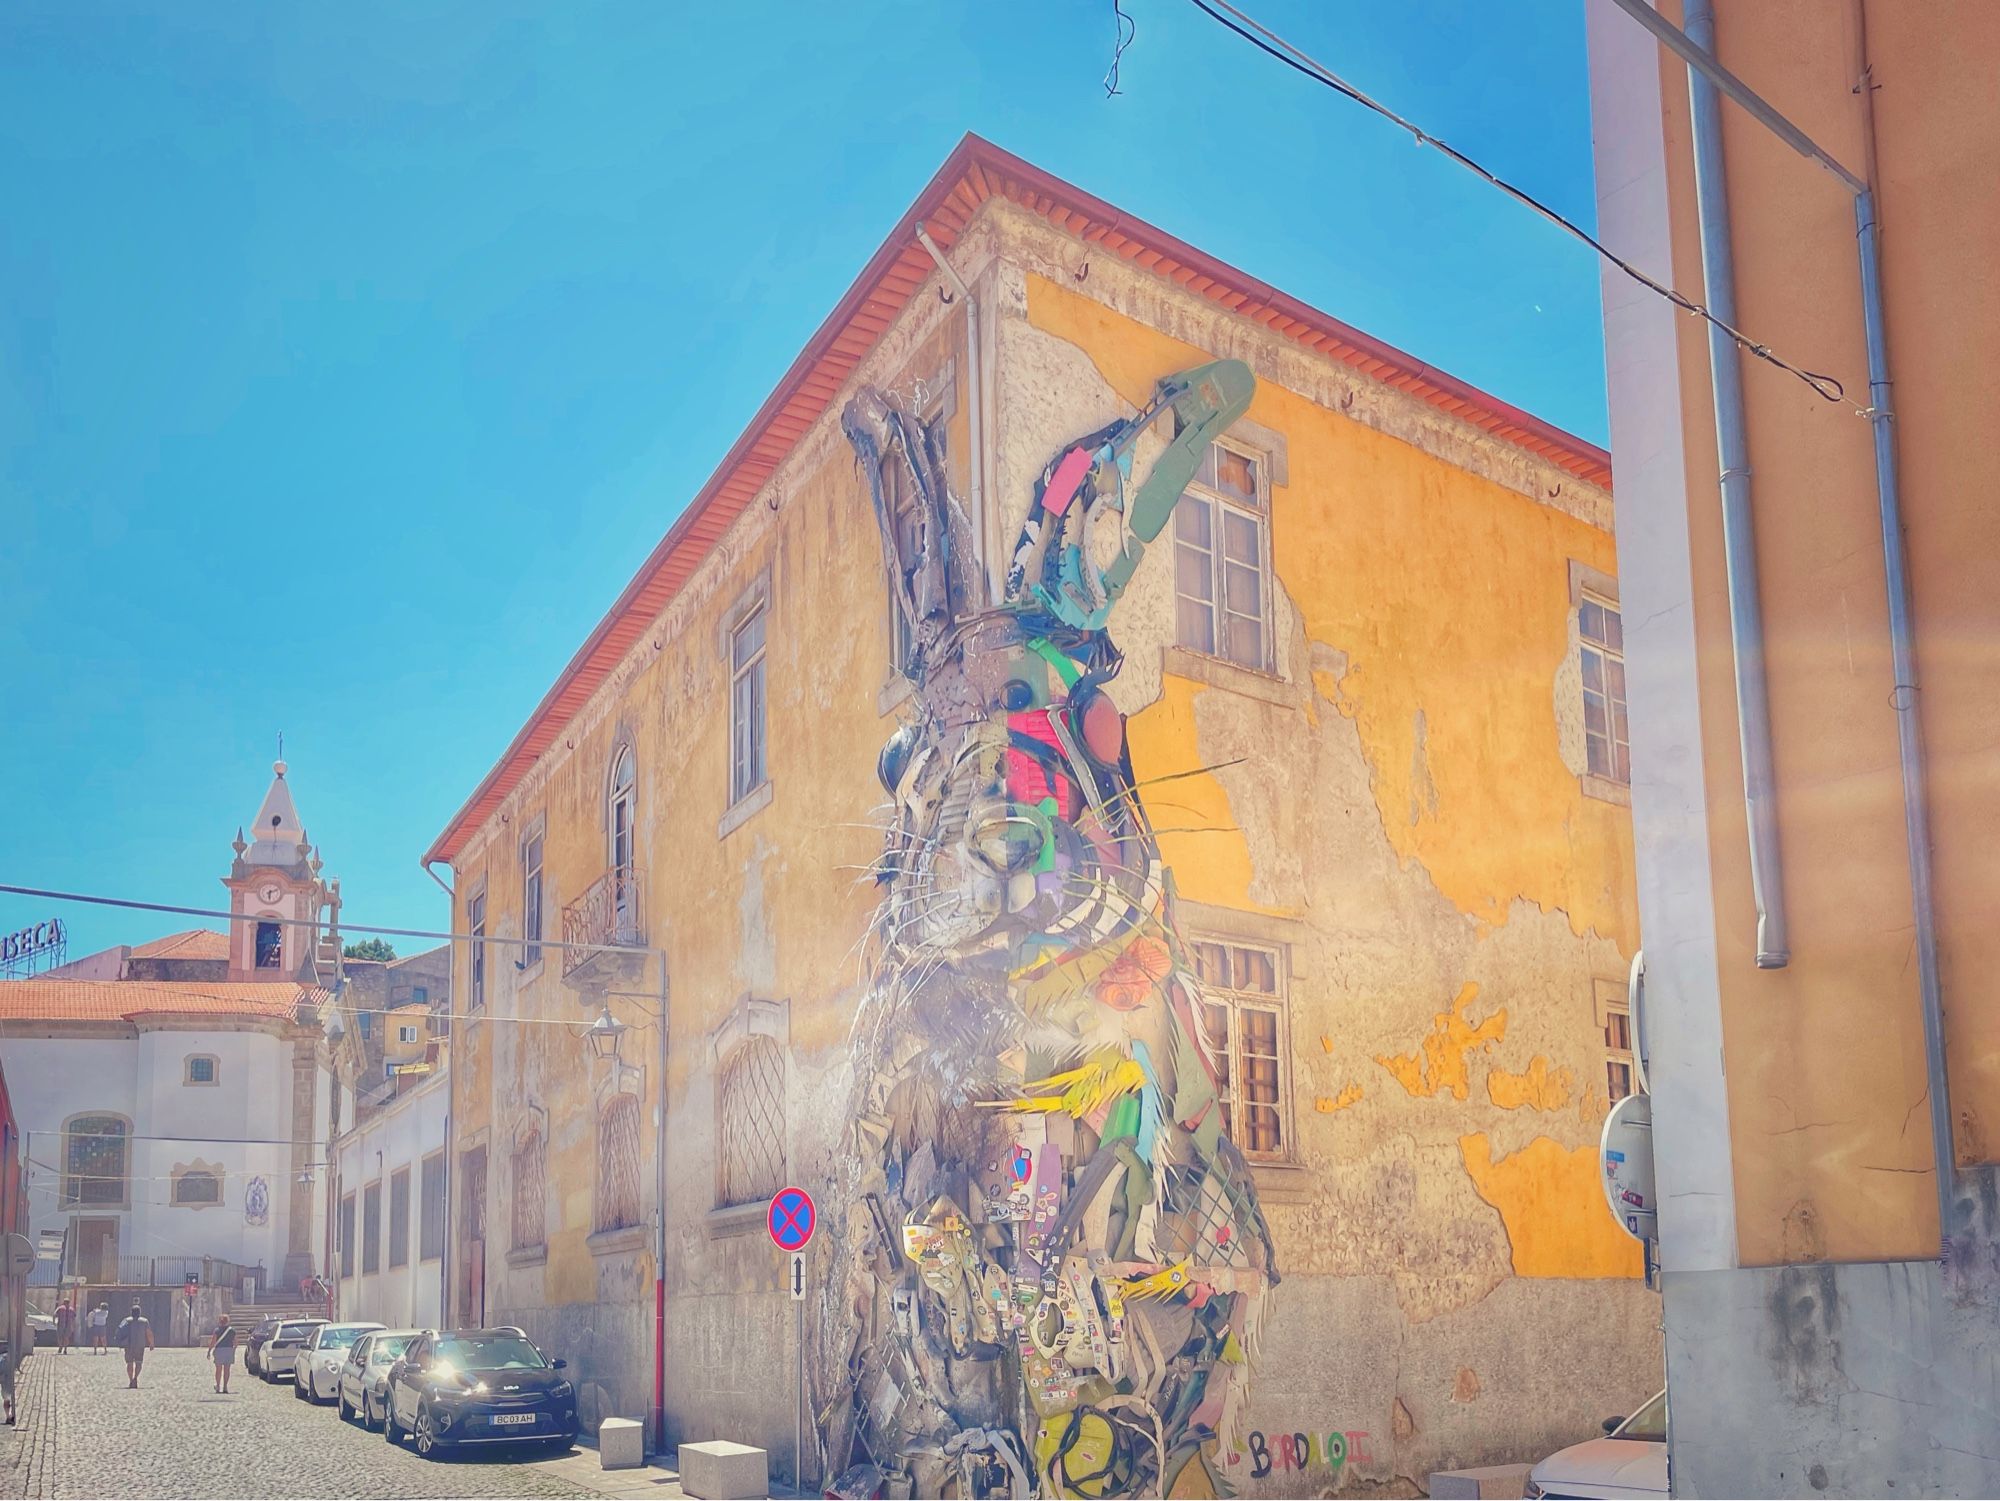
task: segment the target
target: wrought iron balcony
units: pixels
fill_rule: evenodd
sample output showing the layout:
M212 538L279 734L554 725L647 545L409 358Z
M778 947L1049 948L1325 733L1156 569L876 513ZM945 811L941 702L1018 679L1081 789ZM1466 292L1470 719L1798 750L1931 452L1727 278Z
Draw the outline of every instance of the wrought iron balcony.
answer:
M637 949L645 946L643 912L643 872L633 865L609 869L580 896L563 909L562 935L564 944L591 945ZM599 966L596 961L610 957L587 949L565 948L563 952L563 976L566 980Z

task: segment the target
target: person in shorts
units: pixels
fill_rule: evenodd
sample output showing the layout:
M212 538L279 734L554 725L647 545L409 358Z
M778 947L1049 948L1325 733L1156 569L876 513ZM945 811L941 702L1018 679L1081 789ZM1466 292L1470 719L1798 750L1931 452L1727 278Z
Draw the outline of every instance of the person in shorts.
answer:
M128 1384L130 1389L138 1389L139 1377L146 1351L155 1345L149 1320L145 1318L140 1304L135 1301L127 1318L120 1323L116 1332L117 1341L125 1353L128 1370Z
M74 1337L76 1326L76 1312L69 1299L65 1298L58 1303L54 1315L56 1331L57 1354L66 1354Z
M110 1312L108 1301L100 1301L96 1308L89 1311L87 1322L93 1352L100 1355L107 1353L107 1342L109 1334Z
M237 1335L225 1314L220 1317L209 1347L214 1367L216 1392L228 1394L230 1376L235 1362Z

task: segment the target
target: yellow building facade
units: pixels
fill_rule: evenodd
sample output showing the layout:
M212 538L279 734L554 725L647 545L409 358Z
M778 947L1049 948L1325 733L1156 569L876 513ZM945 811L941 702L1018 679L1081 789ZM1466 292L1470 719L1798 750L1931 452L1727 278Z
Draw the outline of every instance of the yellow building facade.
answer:
M1140 408L1164 375L1222 357L1248 364L1257 392L1180 506L1232 540L1226 609L1191 529L1152 548L1110 624L1126 660L1109 693L1127 718L1130 755L1217 1018L1235 1118L1281 1266L1241 1433L1210 1456L1218 1477L1251 1493L1417 1480L1438 1468L1538 1456L1648 1397L1660 1381L1657 1304L1597 1182L1597 1138L1610 1098L1632 1088L1625 981L1638 944L1617 573L1605 455L1292 300L972 138L936 178L428 856L452 866L456 929L508 940L457 966L453 1079L453 1313L523 1327L577 1366L586 1417L649 1415L654 1399L656 1276L662 1278L666 1433L760 1442L790 1471L794 1314L763 1219L773 1189L839 1179L884 819L876 756L909 706L869 492L840 429L840 408L861 384L882 388L935 433L989 572L998 576L1044 465L1075 437ZM816 1372L836 1367L846 1321L840 1290L815 1285L803 1337ZM627 1028L607 1058L581 1033L604 1008ZM512 946L535 938L625 947L630 955ZM922 247L920 224L965 286L956 293Z
M1636 832L1658 1182L1674 1489L1679 1495L1988 1495L2000 1490L1993 1420L2000 1187L1991 1122L2000 1108L2000 1013L1984 990L1986 950L1994 948L1992 836L2000 816L2000 661L1994 650L2000 545L1987 483L1995 381L1985 351L2000 332L2000 198L1991 189L2000 129L2000 11L1982 3L1813 5L1806 0L1657 6L1869 191L1864 215L1848 185L1726 96L1702 111L1688 66L1609 0L1588 6L1600 225L1611 249L1718 308L1784 361L1821 375L1820 393L1770 363L1731 351L1715 362L1703 327L1611 272L1604 279L1610 404L1630 641ZM1773 825L1753 870L1739 676L1746 593L1762 623L1767 735ZM1884 384L1873 386L1857 225L1866 220L1878 242ZM1754 559L1725 544L1723 471L1744 488ZM1789 927L1783 964L1759 963L1759 895ZM1883 516L1878 428L1895 460L1895 514ZM1697 114L1713 119L1709 166L1696 174ZM1911 660L1896 661L1894 605L1906 603ZM1741 458L1722 459L1731 406L1740 410ZM1907 559L1895 581L1884 535Z

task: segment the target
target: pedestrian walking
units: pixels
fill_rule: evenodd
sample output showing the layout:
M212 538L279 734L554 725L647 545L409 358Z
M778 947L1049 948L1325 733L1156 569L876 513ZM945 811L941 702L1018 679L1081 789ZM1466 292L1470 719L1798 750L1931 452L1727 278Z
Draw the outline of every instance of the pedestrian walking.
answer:
M76 1311L69 1299L66 1298L59 1302L55 1311L55 1317L58 1354L67 1354L75 1334L76 1322Z
M140 1303L136 1301L131 1306L130 1314L120 1323L116 1332L118 1342L125 1353L128 1370L128 1384L130 1389L138 1389L139 1378L146 1351L155 1345L150 1323L143 1314Z
M214 1366L215 1390L220 1393L227 1394L236 1354L236 1333L227 1316L220 1317L209 1348Z
M107 1353L107 1342L109 1334L110 1312L108 1301L101 1300L95 1309L90 1310L88 1317L88 1327L94 1354L102 1355Z

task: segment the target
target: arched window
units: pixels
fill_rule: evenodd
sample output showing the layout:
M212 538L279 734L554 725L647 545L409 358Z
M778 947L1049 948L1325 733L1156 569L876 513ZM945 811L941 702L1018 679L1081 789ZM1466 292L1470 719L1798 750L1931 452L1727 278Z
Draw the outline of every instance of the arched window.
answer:
M130 1123L118 1115L89 1114L73 1117L64 1127L64 1171L62 1197L65 1206L124 1206L129 1199L129 1157Z
M637 896L635 875L636 835L635 762L630 744L619 747L615 756L608 785L607 800L608 863L612 876L617 942L635 931Z
M217 1207L223 1203L222 1171L200 1162L185 1168L176 1168L172 1180L171 1203L177 1207Z
M211 1086L219 1083L219 1060L215 1054L192 1054L184 1058L184 1084L192 1086Z
M513 1195L512 1214L512 1250L526 1250L542 1247L546 1238L546 1188L544 1143L539 1129L531 1129L517 1141L512 1156Z
M602 1232L641 1224L640 1158L641 1113L638 1095L621 1091L611 1094L599 1111L597 1140L599 1173L594 1230Z
M776 1194L786 1183L786 1121L783 1049L773 1037L753 1034L736 1047L722 1064L718 1081L718 1207L759 1202Z

